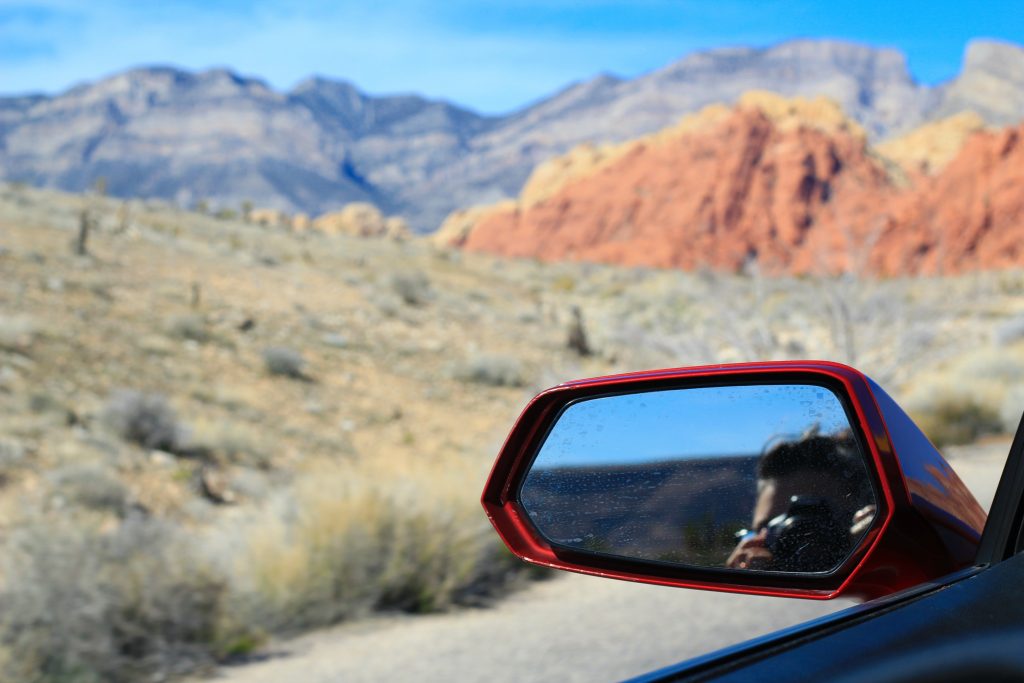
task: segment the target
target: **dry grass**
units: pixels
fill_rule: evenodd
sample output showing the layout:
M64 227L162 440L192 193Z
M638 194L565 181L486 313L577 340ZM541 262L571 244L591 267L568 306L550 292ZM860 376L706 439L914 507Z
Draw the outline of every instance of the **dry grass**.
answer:
M238 609L247 615L246 620L272 632L286 632L330 624L381 608L416 612L440 610L455 604L477 601L499 589L515 576L517 567L502 560L502 548L478 509L473 491L481 476L479 467L458 459L432 463L419 459L382 457L374 461L334 467L303 478L287 495L276 498L260 515L246 522L240 535L241 546L233 549L231 563Z

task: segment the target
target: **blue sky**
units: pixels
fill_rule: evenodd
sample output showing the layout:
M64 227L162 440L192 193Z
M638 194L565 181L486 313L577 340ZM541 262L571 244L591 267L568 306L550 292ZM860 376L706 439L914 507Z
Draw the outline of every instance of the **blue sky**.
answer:
M617 463L637 463L703 456L759 455L767 443L775 439L797 437L816 425L823 434L837 434L851 427L841 403L829 389L808 385L758 385L657 391L592 399L573 404L562 414L545 441L535 463L536 467L587 466Z
M136 65L171 64L193 69L224 66L268 80L274 87L287 88L311 74L347 79L370 93L413 92L449 99L481 111L496 113L517 108L575 81L606 71L629 77L661 66L695 50L728 45L764 46L795 37L830 37L899 48L907 54L911 70L920 81L933 84L956 74L966 41L978 36L1024 43L1024 11L1019 0L994 0L981 4L907 0L810 1L666 0L509 0L397 0L393 2L314 2L203 0L157 3L117 0L23 2L0 0L0 92L7 94L36 91L53 92Z

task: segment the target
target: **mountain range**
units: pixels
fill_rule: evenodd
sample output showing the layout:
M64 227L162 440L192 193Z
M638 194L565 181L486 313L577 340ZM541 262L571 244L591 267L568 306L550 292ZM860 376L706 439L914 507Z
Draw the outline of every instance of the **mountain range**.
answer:
M167 67L134 69L54 95L0 97L0 179L76 191L90 188L101 176L114 196L163 198L187 205L203 200L215 206L236 207L247 199L259 206L293 212L322 213L355 201L371 202L390 215L401 215L417 232L432 232L453 209L515 197L536 165L581 143L620 142L656 131L711 103L733 103L745 92L755 88L789 96L827 96L864 129L871 141L883 139L959 112L974 111L989 125L1009 125L1024 117L1024 47L979 39L967 45L960 74L947 83L930 87L915 82L900 51L829 40L797 40L766 48L723 48L695 54L630 80L605 74L574 85L508 115L486 116L448 102L411 95L370 96L348 82L313 77L282 93L262 81L221 69L194 73Z

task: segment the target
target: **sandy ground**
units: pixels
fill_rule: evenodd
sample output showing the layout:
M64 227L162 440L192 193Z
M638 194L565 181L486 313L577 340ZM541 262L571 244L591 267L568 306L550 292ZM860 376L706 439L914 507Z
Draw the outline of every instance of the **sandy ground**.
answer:
M613 681L638 674L850 606L848 601L822 602L743 596L649 586L567 574L536 584L490 608L419 617L384 617L314 633L291 641L276 643L263 661L221 668L213 679L227 683L255 683L289 681L316 683L393 680L502 682L532 680ZM953 465L984 506L989 506L1009 446L1005 442L954 450L949 454Z

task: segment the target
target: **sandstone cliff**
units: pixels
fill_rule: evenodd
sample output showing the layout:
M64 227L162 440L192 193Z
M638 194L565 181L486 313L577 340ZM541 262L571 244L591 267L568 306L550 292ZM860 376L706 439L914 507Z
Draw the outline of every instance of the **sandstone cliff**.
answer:
M967 116L945 124L955 140L928 130L888 147L898 161L919 169L909 174L871 147L866 132L827 99L788 99L766 93L750 93L733 108L711 107L659 133L613 147L575 150L536 169L518 202L475 212L473 224L449 235L449 242L470 250L549 260L576 260L690 269L704 267L737 271L754 260L765 271L798 273L873 272L895 275L916 272L947 272L1022 264L1017 245L1024 229L1024 161L1019 128L997 133L979 132L977 119Z

